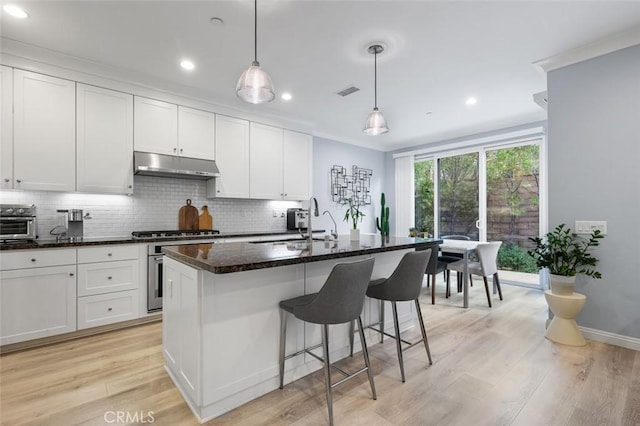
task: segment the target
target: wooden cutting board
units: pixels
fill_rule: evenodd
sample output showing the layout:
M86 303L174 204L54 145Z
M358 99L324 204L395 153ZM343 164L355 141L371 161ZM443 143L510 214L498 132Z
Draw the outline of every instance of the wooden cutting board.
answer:
M213 220L212 216L209 212L208 209L208 205L207 207L206 205L202 207L202 212L199 217L199 229L202 230L209 230L213 229Z
M198 209L191 205L191 199L186 199L186 205L180 208L179 213L179 225L178 223L179 230L199 230L199 222Z

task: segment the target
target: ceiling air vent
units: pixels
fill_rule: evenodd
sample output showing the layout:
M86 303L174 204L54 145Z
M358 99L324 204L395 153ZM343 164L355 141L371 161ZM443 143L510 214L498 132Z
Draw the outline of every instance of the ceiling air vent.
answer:
M352 85L336 93L339 95L343 97L344 97L360 90L360 89Z

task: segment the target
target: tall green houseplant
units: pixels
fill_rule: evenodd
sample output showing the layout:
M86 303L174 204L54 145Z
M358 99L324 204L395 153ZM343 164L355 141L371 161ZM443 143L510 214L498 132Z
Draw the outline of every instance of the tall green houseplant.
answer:
M602 277L601 273L594 268L598 261L588 250L600 245L600 241L605 236L598 230L594 230L587 239L574 233L564 224L560 224L551 232L547 233L544 239L537 237L528 239L536 245L528 252L535 260L538 268L548 268L551 275L551 291L557 294L573 293L573 283L577 274L582 274L597 279ZM564 283L570 289L553 288L556 283ZM566 278L554 278L554 276Z

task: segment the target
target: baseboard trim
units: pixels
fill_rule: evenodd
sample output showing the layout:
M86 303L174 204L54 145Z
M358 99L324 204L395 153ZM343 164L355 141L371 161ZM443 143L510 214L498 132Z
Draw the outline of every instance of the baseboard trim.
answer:
M139 318L111 324L95 327L58 335L35 339L23 342L19 342L0 346L0 355L16 352L63 342L122 329L132 327L162 320L162 313L156 313Z
M580 326L578 328L580 329L586 339L609 344L633 350L640 351L640 339L599 330Z

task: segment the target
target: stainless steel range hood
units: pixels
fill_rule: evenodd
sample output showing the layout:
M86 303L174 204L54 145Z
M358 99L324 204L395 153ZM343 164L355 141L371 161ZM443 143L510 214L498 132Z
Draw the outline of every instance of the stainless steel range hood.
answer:
M188 178L205 180L221 176L215 161L165 155L143 152L134 152L134 174L168 177Z

